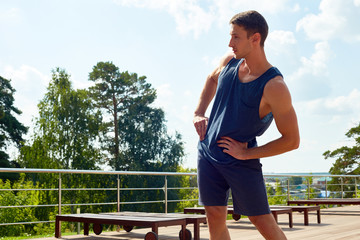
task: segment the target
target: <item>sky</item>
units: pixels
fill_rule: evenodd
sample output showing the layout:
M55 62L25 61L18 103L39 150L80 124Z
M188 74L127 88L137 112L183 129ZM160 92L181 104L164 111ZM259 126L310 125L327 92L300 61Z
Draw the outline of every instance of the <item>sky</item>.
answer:
M265 43L265 51L269 62L280 70L291 93L294 107L298 118L301 140L299 149L278 156L261 159L264 173L305 173L328 172L335 159L324 159L322 153L345 145L350 146L355 143L344 135L351 128L360 123L360 60L360 0L191 0L0 0L0 76L11 80L12 86L16 89L15 104L23 113L17 119L29 127L38 113L37 105L44 95L54 69L60 67L70 74L74 88L85 88L91 86L88 75L99 61L111 61L122 71L134 72L141 76L146 76L148 81L157 91L156 105L165 111L169 134L181 133L185 144L186 157L182 165L188 168L196 168L198 138L192 123L193 114L207 75L214 69L223 55L229 51L229 21L236 13L248 10L258 10L266 19L269 26L269 35ZM280 137L274 122L266 133L258 139L260 145ZM17 152L13 149L9 156L15 156Z

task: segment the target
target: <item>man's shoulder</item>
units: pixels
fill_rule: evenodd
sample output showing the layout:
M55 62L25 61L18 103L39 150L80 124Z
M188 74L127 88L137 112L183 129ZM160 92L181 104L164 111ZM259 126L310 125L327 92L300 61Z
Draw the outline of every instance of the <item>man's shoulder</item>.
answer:
M218 65L212 73L212 76L217 80L220 74L223 70L228 64L233 58L234 60L234 54L232 53L227 53L221 58Z
M231 60L235 59L234 56L235 55L231 52L226 53L220 60L219 67L220 69L221 67L221 71L225 66L226 68L226 66Z
M282 75L275 75L274 77L270 79L267 83L268 84L266 85L271 87L276 86L280 84L280 85L284 85L285 83Z
M274 77L267 82L264 89L264 97L268 99L271 98L271 99L275 98L276 99L280 98L280 99L285 96L289 96L289 91L287 86L282 76L280 75L278 75Z

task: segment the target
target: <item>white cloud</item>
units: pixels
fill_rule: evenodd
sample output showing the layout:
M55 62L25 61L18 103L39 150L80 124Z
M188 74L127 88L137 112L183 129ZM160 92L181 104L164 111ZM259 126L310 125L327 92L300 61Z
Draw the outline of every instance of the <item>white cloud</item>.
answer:
M115 3L125 6L129 7L134 6L132 7L155 9L163 10L169 13L175 20L177 26L177 30L181 35L185 35L191 32L193 32L195 38L199 37L200 33L207 32L215 19L214 13L211 7L207 11L198 5L198 1L190 0L170 0L172 1L164 0L114 0Z
M360 29L358 26L359 22L360 10L360 0L322 0L319 7L320 13L316 15L317 14L309 14L300 20L297 24L296 28L299 32L299 30L303 29L309 39L316 40L325 41L331 39L341 39L344 41L349 42L360 41Z
M35 68L27 65L23 65L17 69L12 66L4 66L3 77L11 80L11 85L16 91L14 95L15 101L14 105L22 111L22 115L18 119L24 124L30 127L32 118L38 114L37 105L44 95L48 84L50 79L50 77L42 73Z
M297 3L296 3L292 9L292 12L299 12L301 9L300 5Z
M223 56L219 56L215 57L212 58L208 56L204 56L202 59L203 62L207 65L212 66L210 67L214 68L219 65L220 61Z
M16 69L12 66L5 66L4 69L4 77L12 79L12 84L17 87L23 89L28 88L26 87L34 86L34 81L41 85L45 86L48 84L50 77L40 72L40 71L33 67L26 65L21 65L19 69Z
M291 51L288 50L294 47L297 42L293 32L289 31L285 31L279 30L278 31L274 31L269 33L268 37L265 44L267 48L271 51L276 55L286 54L290 54Z
M294 36L293 32L288 31L284 31L278 30L279 31L274 31L270 33L268 37L272 40L277 42L277 43L282 45L291 44L289 45L294 44L297 42Z
M239 12L250 10L256 10L263 14L267 13L273 14L287 10L291 10L287 6L288 0L279 0L275 1L261 0L255 0L251 1L247 0L239 0L235 1L231 0L225 0L219 1L213 0L213 4L217 10L217 18L223 23L228 23L231 17L235 14Z
M326 42L320 42L315 45L315 51L311 56L310 58L302 57L300 58L301 65L296 72L288 78L292 81L296 81L302 78L306 75L321 76L327 75L328 74L327 63L330 58L333 57L333 54L328 43Z
M171 88L170 84L164 84L157 87L156 88L157 97L154 103L154 106L162 108L166 112L168 112L171 105L172 100L171 100L174 93L171 89Z
M190 107L186 105L183 105L179 110L176 115L177 115L177 118L184 123L188 124L189 125L191 124L193 115L192 113L192 109L188 108Z
M12 23L17 23L21 21L21 17L20 10L17 8L11 8L9 9L4 10L0 10L0 24L6 23L7 24L11 22Z
M261 0L247 1L249 0L239 0L235 1L231 0L224 0L220 1L216 0L156 0L114 0L115 3L123 6L163 10L169 13L175 20L177 27L177 31L182 35L186 35L193 32L194 37L197 38L203 33L208 31L215 22L220 26L227 24L231 17L236 13L247 10L254 9L262 13L269 13L273 14L285 10L288 0L279 0L275 1ZM292 11L298 11L296 4ZM206 8L202 7L205 5L209 7Z
M360 114L360 105L355 103L360 103L360 92L358 89L354 89L346 96L340 96L333 98L323 98L310 101L306 102L303 106L303 111L306 111L310 115L328 115L333 117L333 120L338 120L346 118L348 120L354 120L358 121Z

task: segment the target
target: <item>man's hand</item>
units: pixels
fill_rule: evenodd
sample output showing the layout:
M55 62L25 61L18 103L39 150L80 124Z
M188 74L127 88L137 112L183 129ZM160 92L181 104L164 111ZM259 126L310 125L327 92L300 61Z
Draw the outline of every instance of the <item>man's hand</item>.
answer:
M245 160L247 159L246 154L248 149L247 145L249 144L246 142L245 143L237 141L229 137L221 137L221 139L217 141L219 147L223 148L223 152L228 154L237 159L241 160Z
M195 115L194 120L193 118L193 123L200 138L200 141L204 140L207 128L208 123L208 119L207 117Z

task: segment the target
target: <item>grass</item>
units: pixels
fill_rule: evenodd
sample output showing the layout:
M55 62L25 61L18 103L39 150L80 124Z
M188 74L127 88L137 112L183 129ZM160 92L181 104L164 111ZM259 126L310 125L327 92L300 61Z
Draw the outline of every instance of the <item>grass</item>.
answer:
M32 235L24 236L8 237L0 237L0 240L15 240L28 239L41 238L54 237L54 233L52 233L50 234L37 235L31 236ZM67 232L60 235L64 236L73 235L77 235L77 232ZM88 232L91 233L91 232L92 231ZM82 234L81 232L80 234Z

